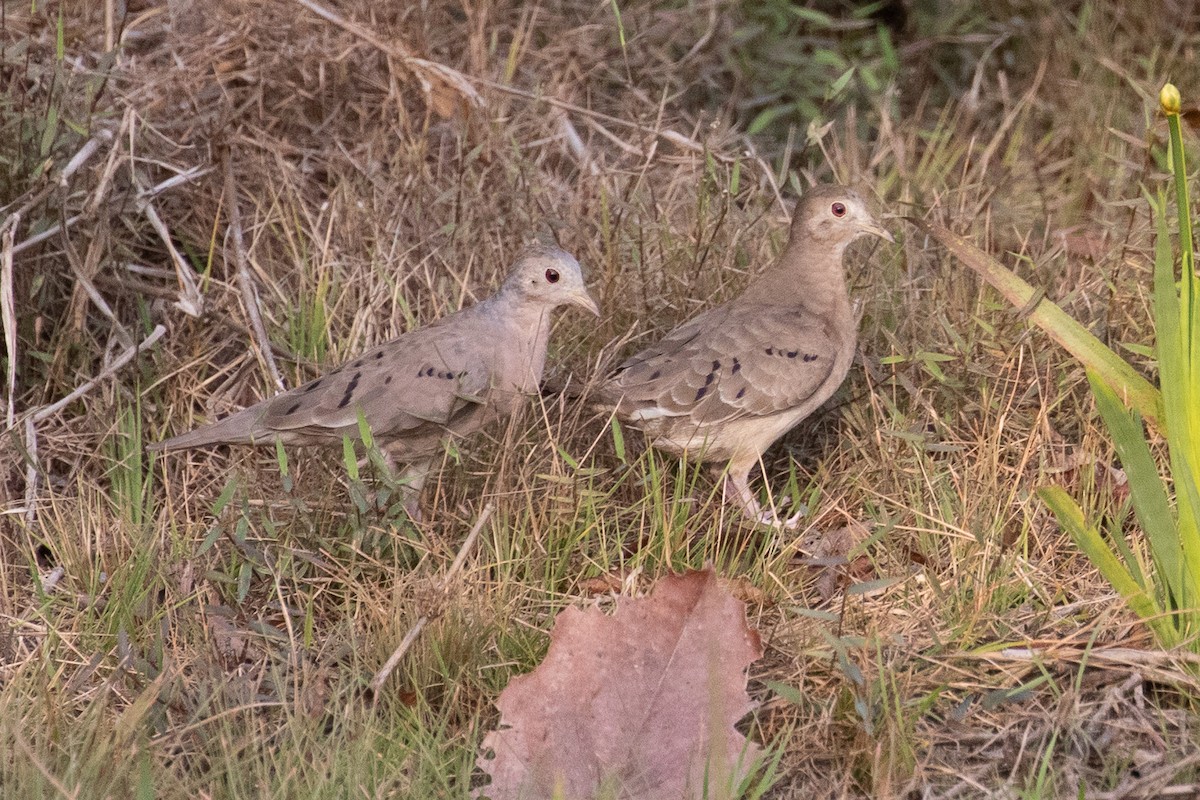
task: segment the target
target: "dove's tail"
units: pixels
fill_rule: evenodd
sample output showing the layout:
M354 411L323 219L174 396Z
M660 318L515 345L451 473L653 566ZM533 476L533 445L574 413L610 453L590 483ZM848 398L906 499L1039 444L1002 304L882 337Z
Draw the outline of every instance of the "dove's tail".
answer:
M270 442L268 432L262 430L259 423L263 412L259 407L252 407L235 413L215 423L207 425L165 440L147 445L148 450L159 451L196 448L219 444L250 444Z

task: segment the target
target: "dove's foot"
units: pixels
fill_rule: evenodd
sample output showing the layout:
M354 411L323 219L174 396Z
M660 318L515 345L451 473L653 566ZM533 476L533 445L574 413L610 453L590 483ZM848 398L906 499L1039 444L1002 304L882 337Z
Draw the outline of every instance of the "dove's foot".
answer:
M782 497L775 508L764 509L755 500L755 508L745 508L746 516L757 524L769 527L790 530L796 529L803 518L807 516L808 510L806 506L802 504L798 507L795 513L785 518L779 517L779 512L791 505L791 497Z
M774 508L764 508L750 490L748 484L748 474L734 473L725 474L722 485L722 493L725 501L737 503L742 509L746 517L757 524L769 527L790 530L797 528L801 519L807 515L807 506L800 505L795 513L788 518L780 518L779 513L791 504L791 497L782 497Z

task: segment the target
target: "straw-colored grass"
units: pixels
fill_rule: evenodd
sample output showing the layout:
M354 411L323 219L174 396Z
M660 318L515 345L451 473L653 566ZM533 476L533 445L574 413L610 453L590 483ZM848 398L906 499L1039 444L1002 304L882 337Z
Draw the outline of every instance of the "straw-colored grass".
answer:
M1184 797L1198 781L1195 664L1159 650L1033 495L1039 485L1064 482L1105 529L1137 531L1081 368L961 265L897 220L898 245L859 244L850 256L853 290L863 306L859 359L836 399L767 454L764 484L810 506L809 527L796 535L753 529L721 505L708 476L651 451L629 430L621 453L605 420L563 394L533 400L527 414L448 456L425 496L423 524L355 502L365 490L336 452L288 451L286 477L275 452L228 449L151 458L142 445L258 399L287 385L488 293L530 233L550 230L579 257L606 312L599 325L565 312L552 337L552 382L585 384L622 352L733 293L782 246L789 196L812 179L862 182L894 213L924 215L960 233L1016 269L1100 337L1138 358L1150 344L1151 227L1140 187L1161 182L1165 142L1154 93L1168 75L1190 97L1200 97L1191 6L1084 3L1069 13L1047 2L931 17L920 3L896 37L897 83L854 108L825 102L828 125L743 135L748 98L727 45L739 31L738 4L486 3L331 3L343 26L296 0L129 5L122 24L117 3L4 5L0 244L11 261L13 352L12 421L0 457L0 795L16 797L463 797L500 688L544 655L553 614L610 590L641 591L665 571L713 562L745 598L768 651L750 677L760 704L747 733L783 754L774 797ZM852 522L869 535L856 580L892 579L821 602L801 546ZM420 615L432 619L378 694L367 683ZM441 580L487 502L497 509L448 591ZM96 385L60 409L38 413L97 375ZM107 365L154 334L154 343L116 371ZM768 47L834 47L823 38Z

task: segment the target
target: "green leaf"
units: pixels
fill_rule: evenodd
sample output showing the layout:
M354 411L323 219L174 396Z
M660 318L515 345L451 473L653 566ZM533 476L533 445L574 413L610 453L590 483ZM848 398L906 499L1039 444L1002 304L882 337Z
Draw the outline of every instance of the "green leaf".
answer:
M358 461L353 440L348 436L344 435L342 440L343 444L343 461L349 477L351 481L360 481L360 476L358 465Z
M766 681L766 687L787 702L802 708L810 706L811 704L799 688L786 684L775 681Z
M197 550L197 555L202 555L208 551L215 543L221 533L221 528L219 523L214 522L210 528L201 544Z
M214 516L219 515L231 500L239 485L236 476L230 478L214 503L212 512Z
M613 415L610 424L616 455L619 461L623 464L627 464L625 444L622 429L615 415Z
M281 438L277 436L274 442L278 467L282 476L286 479L289 475L289 469L287 455Z
M40 153L43 158L49 155L54 144L57 134L59 116L59 112L56 106L51 105L48 110L40 142Z
M834 26L834 18L827 14L813 9L793 5L789 9L793 15L802 20L807 22L815 27L823 29L832 29Z
M877 579L855 583L846 589L847 596L868 594L875 591L888 588L903 582L908 578L905 576L893 576L895 577Z
M239 604L243 603L248 595L253 570L250 562L244 562L241 566L239 570L237 589L237 601Z
M791 104L784 104L767 108L757 114L747 128L747 134L752 136L760 133L769 126L777 119L793 111L795 107Z
M856 67L851 66L842 73L834 82L830 87L826 94L826 99L832 99L842 92L853 77Z
M559 455L570 468L577 471L579 468L579 464L577 460L569 454L569 452L564 448L559 445L556 449Z
M892 42L890 32L887 27L880 25L876 28L881 52L881 60L883 65L890 74L895 74L899 69L899 62L895 48Z

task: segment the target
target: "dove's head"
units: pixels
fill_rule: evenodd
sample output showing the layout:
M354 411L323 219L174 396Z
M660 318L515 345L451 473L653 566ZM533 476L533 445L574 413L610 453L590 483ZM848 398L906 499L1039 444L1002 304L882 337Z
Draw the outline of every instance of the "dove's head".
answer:
M522 251L504 283L504 290L518 293L521 297L552 307L569 304L585 309L599 317L599 308L585 287L581 267L572 255L556 247L539 243L529 246Z
M855 189L838 185L816 186L804 194L797 206L792 220L790 237L794 240L810 240L817 243L832 246L844 246L862 234L872 234L894 243L894 237L876 220L865 198Z

